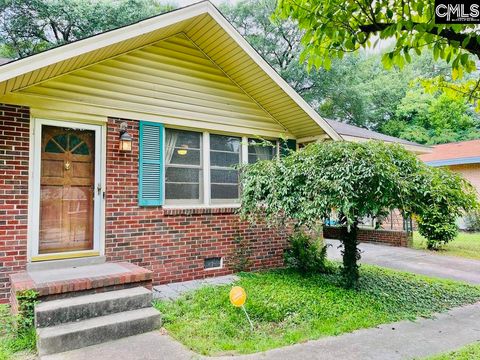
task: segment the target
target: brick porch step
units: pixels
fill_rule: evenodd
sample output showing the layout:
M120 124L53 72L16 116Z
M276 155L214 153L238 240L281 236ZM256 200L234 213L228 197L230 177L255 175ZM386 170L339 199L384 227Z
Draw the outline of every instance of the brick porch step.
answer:
M15 312L17 307L16 300L16 296L18 292L31 289L37 292L41 302L83 295L88 294L141 286L146 288L151 289L153 276L151 271L133 264L125 262L119 263L107 263L47 270L26 271L10 275L11 287L12 294L10 298L13 311Z

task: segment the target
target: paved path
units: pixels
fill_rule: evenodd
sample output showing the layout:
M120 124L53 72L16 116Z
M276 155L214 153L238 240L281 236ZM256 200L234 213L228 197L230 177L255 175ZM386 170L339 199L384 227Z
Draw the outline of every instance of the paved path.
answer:
M435 319L421 319L415 322L403 321L374 328L358 330L352 333L334 337L330 337L250 355L209 358L203 357L190 351L183 346L166 335L162 335L159 331L135 336L60 354L42 357L42 360L90 360L94 359L111 360L184 360L196 359L251 360L312 360L316 359L327 360L400 360L417 358L455 349L476 341L480 341L480 303L473 305L454 309L446 313L439 314Z
M458 257L439 255L425 251L406 248L394 247L363 243L358 246L363 251L361 262L430 276L462 281L474 284L480 284L480 260L472 260ZM327 243L332 244L328 249L328 258L341 260L340 247L340 242L337 240L327 240Z
M203 286L208 285L212 286L225 285L235 282L239 278L235 275L225 275L227 276L222 276L204 279L173 283L163 285L155 286L153 288L153 296L155 299L168 300L172 300L177 298L183 294L190 291L195 290Z

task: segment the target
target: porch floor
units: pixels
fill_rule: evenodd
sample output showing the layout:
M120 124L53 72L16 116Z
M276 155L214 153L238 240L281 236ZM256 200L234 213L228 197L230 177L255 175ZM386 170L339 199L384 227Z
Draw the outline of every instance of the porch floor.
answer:
M25 290L33 290L37 292L41 301L50 300L58 298L82 295L88 293L108 291L137 286L143 286L151 289L152 275L151 271L128 262L108 263L62 268L39 270L32 270L16 273L10 275L11 287L12 291L11 302L14 302L18 292Z

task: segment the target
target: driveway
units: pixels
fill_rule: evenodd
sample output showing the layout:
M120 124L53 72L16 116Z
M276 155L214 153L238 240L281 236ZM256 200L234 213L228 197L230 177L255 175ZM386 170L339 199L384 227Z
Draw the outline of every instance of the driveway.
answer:
M473 284L480 284L480 260L473 260L456 257L435 254L434 252L404 248L365 243L361 243L359 247L362 251L360 263L372 264L394 269L435 277L463 281ZM333 245L328 248L328 258L336 260L341 260L341 243L337 240L327 240L327 243Z

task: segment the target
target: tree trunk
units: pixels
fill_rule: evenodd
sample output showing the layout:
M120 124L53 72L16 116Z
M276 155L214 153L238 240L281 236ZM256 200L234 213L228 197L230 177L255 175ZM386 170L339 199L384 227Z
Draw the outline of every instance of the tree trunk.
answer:
M358 244L357 238L358 228L358 223L356 220L350 227L350 231L347 231L346 235L342 242L343 242L343 249L342 253L343 257L343 266L342 273L344 280L346 288L354 288L358 283L359 275L359 271L357 262L360 258L360 252L357 246Z

